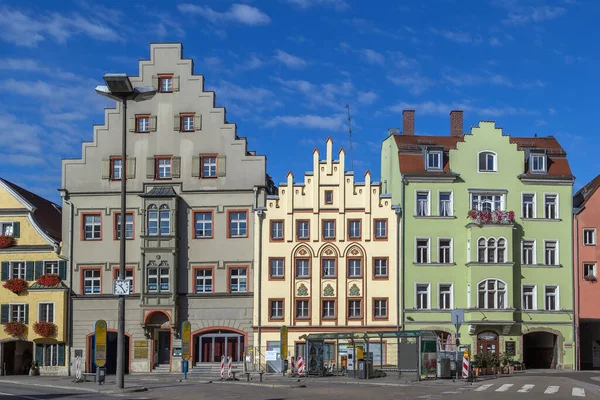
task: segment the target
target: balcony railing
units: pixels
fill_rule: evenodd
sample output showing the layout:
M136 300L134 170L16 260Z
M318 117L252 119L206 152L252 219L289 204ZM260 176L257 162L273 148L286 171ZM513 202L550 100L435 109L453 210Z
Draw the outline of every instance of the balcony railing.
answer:
M467 217L477 224L514 224L514 211L499 211L501 210L488 211L470 210Z

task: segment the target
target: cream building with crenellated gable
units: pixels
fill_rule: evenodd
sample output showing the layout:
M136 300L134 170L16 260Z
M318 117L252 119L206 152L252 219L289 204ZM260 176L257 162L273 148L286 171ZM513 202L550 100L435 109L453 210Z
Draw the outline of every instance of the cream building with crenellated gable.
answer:
M355 182L354 172L345 170L345 151L340 149L337 160L333 160L333 141L329 137L326 142L326 159L321 161L318 149L313 151L313 172L305 172L303 183L294 183L293 173L288 173L287 182L280 184L278 196L267 196L266 208L258 211L255 246L256 256L254 314L255 346L259 346L263 355L269 350L276 352L280 347L280 329L283 324L288 327L288 358L304 353L303 335L313 333L385 331L398 330L399 267L397 262L398 246L397 230L399 219L389 195L382 195L381 184L371 181L371 174L367 171L362 182ZM324 359L339 360L347 343L326 342ZM278 371L282 362L277 360L269 363L270 370ZM380 346L370 350L377 352ZM384 348L384 364L387 356ZM374 354L376 361L381 355Z

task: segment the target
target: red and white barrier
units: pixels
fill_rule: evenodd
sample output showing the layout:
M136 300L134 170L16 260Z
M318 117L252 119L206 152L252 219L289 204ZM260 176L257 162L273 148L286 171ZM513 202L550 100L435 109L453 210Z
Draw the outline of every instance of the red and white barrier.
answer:
M304 373L304 365L303 358L302 356L298 356L298 373L299 375L303 375Z
M227 370L228 379L231 379L232 377L232 358L230 355L228 358L228 367L227 365L228 372Z
M221 379L223 379L225 375L225 358L226 357L222 356L221 361Z
M295 357L292 356L290 360L290 374L291 376L295 376L296 372L295 367Z
M462 378L468 378L469 372L469 359L468 355L464 355L463 357L462 368Z

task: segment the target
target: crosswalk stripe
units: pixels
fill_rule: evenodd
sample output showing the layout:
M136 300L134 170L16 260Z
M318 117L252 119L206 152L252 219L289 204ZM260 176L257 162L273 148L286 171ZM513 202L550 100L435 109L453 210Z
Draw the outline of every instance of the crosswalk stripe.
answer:
M512 384L503 384L502 386L495 390L495 391L500 392L504 392L511 388L514 385Z
M560 386L547 386L549 387L545 390L544 394L553 394L559 391Z
M522 388L517 391L521 393L526 393L530 391L535 385L531 384L527 384L522 387Z
M585 390L581 388L573 388L572 391L572 396L586 397L585 396Z
M494 385L491 384L484 384L474 390L476 391L484 391L491 387L492 386Z

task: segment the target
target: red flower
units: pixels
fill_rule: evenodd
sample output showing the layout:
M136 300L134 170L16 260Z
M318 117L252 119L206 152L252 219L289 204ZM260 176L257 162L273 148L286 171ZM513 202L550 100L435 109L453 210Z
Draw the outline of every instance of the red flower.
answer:
M13 279L9 279L4 283L3 287L13 292L14 293L18 294L26 290L28 286L27 281L21 278L11 278Z
M4 331L9 335L18 338L22 338L26 332L27 328L27 326L22 322L16 321L12 321L4 324Z
M43 286L53 286L61 282L61 280L59 276L55 274L44 274L39 276L39 278L35 281L39 284Z
M54 324L50 322L41 321L33 324L33 328L34 332L43 337L52 337L56 335L57 330L57 326Z
M13 236L8 235L4 236L5 235L0 235L0 249L3 248L7 248L16 245L17 241L16 240Z

